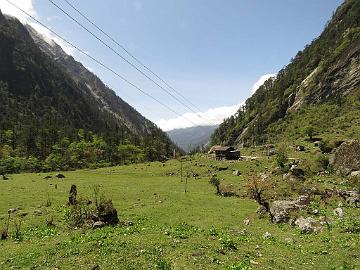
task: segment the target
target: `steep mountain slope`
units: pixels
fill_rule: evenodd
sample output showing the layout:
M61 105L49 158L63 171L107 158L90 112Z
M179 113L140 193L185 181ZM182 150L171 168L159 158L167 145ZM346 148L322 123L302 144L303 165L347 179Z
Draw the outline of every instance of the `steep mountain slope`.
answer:
M138 146L143 150L146 159L152 160L171 153L174 146L166 134L125 102L118 97L93 74L87 70L70 56L66 55L58 45L45 43L34 30L30 31L14 18L5 17L0 13L0 97L1 101L0 114L0 150L0 157L9 156L35 157L44 161L52 153L53 147L65 139L68 144L75 141L96 141L95 135L103 140L107 144L102 159L112 162L113 153L119 144L130 144Z
M212 138L212 144L256 144L298 138L303 136L305 127L310 126L314 128L315 132L327 136L334 136L340 138L359 137L360 108L360 1L347 0L337 10L332 19L327 25L322 34L302 51L298 53L288 66L279 71L276 78L266 81L235 115L225 120L215 132Z
M167 132L172 141L182 149L188 152L200 146L209 144L211 135L218 126L197 126L195 127L185 128L179 129L175 129Z
M27 25L26 26L36 45L55 62L68 73L69 76L75 81L77 85L85 90L87 95L89 95L96 99L101 109L110 113L120 120L133 132L137 134L144 135L150 134L153 124L145 118L128 104L115 94L115 92L108 87L94 74L84 67L81 63L76 61L72 56L66 54L59 45L53 42L49 43L35 30L31 26Z

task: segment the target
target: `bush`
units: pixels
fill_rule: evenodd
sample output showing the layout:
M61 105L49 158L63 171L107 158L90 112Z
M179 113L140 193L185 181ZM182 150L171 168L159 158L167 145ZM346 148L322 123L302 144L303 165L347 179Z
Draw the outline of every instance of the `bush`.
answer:
M328 168L329 164L329 159L326 155L322 154L318 154L315 159L315 163L317 167L321 170L322 168L322 170L326 170Z
M283 146L279 148L276 155L276 162L279 167L283 169L285 168L285 165L288 159L288 158L285 147L284 148Z

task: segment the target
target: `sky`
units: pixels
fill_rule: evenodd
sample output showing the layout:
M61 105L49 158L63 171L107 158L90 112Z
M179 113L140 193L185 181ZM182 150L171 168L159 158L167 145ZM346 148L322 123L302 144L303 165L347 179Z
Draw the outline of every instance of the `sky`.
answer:
M179 100L176 100L133 68L67 17L48 0L9 0L28 12L56 32L80 48L101 61L165 105L164 107L75 50L45 29L14 8L5 0L0 0L0 8L3 12L17 17L24 23L29 23L49 40L53 40L62 46L64 50L96 74L122 98L142 114L164 130L194 126L219 124L224 119L235 113L243 102L253 94L263 82L289 63L290 59L320 34L336 9L343 1L339 0L184 0L179 1L159 0L68 0L114 39L139 59L186 99L179 96L155 77L149 75ZM117 52L133 62L124 51L82 18L63 0L51 0L77 19L107 43ZM179 99L188 106L180 104Z

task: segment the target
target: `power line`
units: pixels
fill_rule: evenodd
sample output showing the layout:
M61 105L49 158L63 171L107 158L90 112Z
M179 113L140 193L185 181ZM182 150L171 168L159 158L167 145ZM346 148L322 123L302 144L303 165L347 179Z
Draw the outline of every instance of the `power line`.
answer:
M83 50L58 34L55 31L48 27L29 13L19 7L15 4L8 0L6 0L7 2L28 16L33 20L38 23L49 31L53 34L72 47L98 64L118 77L128 84L130 85L139 91L143 94L152 99L170 111L178 116L183 118L189 122L195 125L197 125L189 119L186 118L179 113L174 110L167 105L162 102L133 83L121 75L113 69L109 67L99 60L95 58L88 53Z
M124 57L108 44L91 31L61 7L52 0L47 0L68 17L82 28L110 50L127 63L152 82L157 86L164 91L182 105L184 106L194 113L200 118L204 120L200 115L189 106L183 102L169 91L154 80L135 65Z
M181 97L192 106L196 109L200 111L202 110L199 108L183 95L163 79L160 76L133 54L121 44L101 28L87 16L71 3L67 0L62 0L64 1L81 16L98 30L116 44L141 66L144 68L163 83Z

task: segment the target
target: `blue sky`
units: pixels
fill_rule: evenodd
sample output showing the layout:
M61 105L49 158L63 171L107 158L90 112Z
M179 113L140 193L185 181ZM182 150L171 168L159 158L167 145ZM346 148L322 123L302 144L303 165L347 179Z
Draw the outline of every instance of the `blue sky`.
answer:
M211 122L219 122L222 118L235 112L239 104L251 96L253 86L263 74L274 74L288 63L295 54L319 35L335 10L344 1L338 0L214 0L115 0L92 1L68 0L85 13L101 27L157 73L177 90L199 107L205 118L211 118ZM46 0L11 0L28 11L54 30L120 73L149 93L153 95L181 114L188 113L186 117L199 124L205 124L185 107L174 100L141 75L70 20ZM121 97L149 119L157 123L164 129L193 125L170 112L80 54L67 50L78 60L93 71ZM9 7L5 0L0 0L0 8L26 22L30 20ZM74 15L79 16L62 0L52 0Z

